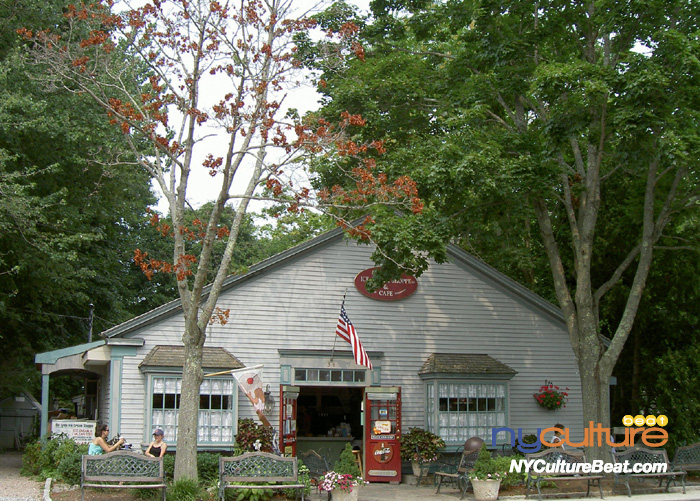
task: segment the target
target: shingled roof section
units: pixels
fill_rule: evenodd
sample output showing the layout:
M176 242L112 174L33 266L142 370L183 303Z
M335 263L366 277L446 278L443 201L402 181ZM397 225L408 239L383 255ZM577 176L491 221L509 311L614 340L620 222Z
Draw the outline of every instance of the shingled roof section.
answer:
M433 353L428 358L418 373L419 375L430 374L457 374L480 375L505 375L513 377L517 372L505 364L485 354L457 354Z
M157 345L146 356L138 367L154 366L159 367L182 367L184 363L184 347L180 346L173 346ZM203 354L202 367L220 369L237 369L245 367L238 359L223 348L213 348L203 347Z

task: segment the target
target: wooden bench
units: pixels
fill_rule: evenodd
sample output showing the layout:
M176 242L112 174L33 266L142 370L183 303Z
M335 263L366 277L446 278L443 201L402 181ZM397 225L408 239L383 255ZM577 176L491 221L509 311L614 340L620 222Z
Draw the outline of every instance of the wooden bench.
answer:
M301 500L304 501L304 490L306 486L298 481L298 466L296 457L285 457L263 452L252 452L232 457L220 457L219 464L219 478L220 482L219 499L223 501L225 496L225 488L255 490L266 489L299 489L301 493ZM241 485L236 482L270 483L265 485Z
M81 501L84 500L84 487L132 489L136 488L141 489L162 488L162 500L166 500L166 487L164 475L163 459L145 456L134 452L118 451L101 455L83 455L81 470Z
M658 478L660 487L664 479L667 479L666 491L668 491L671 480L681 479L684 495L686 491L685 486L685 471L673 471L665 449L657 448L632 447L625 450L612 452L613 460L615 464L619 464L626 465L628 472L618 473L614 473L615 478L614 487L620 480L624 482L627 488L628 497L631 497L631 491L629 481L632 478L642 479L647 478ZM666 470L662 472L636 473L631 472L636 468L636 465L649 465L652 464L666 464Z
M528 461L533 460L532 466L527 479L526 499L529 497L530 490L533 485L537 487L538 495L540 501L542 500L541 483L546 482L570 481L579 480L587 482L587 488L586 497L590 496L590 490L591 486L598 486L601 500L604 497L601 482L605 475L596 475L584 472L578 469L576 473L562 472L549 473L549 472L537 473L533 471L532 467L544 468L548 465L571 465L579 463L586 463L585 454L579 450L565 450L557 447L548 449L537 453L526 453L524 458ZM562 466L562 468L570 471L578 467ZM544 461L544 463L538 463L535 461Z
M700 442L694 444L677 448L672 463L672 471L683 471L687 473L689 471L700 471Z

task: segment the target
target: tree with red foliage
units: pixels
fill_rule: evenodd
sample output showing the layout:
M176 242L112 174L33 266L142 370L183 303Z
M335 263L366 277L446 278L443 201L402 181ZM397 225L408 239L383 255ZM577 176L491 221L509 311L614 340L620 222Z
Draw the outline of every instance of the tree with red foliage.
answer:
M203 376L201 365L207 325L211 322L227 322L227 313L216 306L232 258L244 216L251 200L269 200L292 212L312 207L333 213L352 236L366 240L372 237L367 225L350 226L342 210L387 206L418 214L423 208L414 183L405 177L392 181L377 171L376 159L384 152L383 142L355 143L352 131L364 125L363 118L346 112L337 123L303 121L293 113L283 116L283 102L302 66L295 57L294 35L315 28L313 19L289 19L290 0L223 2L212 0L152 0L134 8L99 0L70 6L65 15L66 29L60 34L50 30L21 29L21 34L33 43L32 60L46 68L46 83L79 93L101 105L110 123L122 130L131 147L129 152L114 152L149 173L166 198L173 225L164 225L155 214L151 222L173 241L172 261L155 260L139 248L133 258L146 274L173 273L176 277L186 327L182 339L185 348L175 476L197 478L196 459L199 389ZM354 179L354 189L338 188L316 192L296 182L310 177L303 160L313 155L336 158L345 175ZM190 177L194 169L207 169L212 178L212 193L218 189L208 220L187 226L184 220ZM341 31L326 34L337 38L338 55L363 58L362 48L353 38L357 30L345 25ZM225 240L225 252L205 294L216 240ZM237 201L234 223L222 228L219 223L226 205ZM189 252L195 240L199 254Z

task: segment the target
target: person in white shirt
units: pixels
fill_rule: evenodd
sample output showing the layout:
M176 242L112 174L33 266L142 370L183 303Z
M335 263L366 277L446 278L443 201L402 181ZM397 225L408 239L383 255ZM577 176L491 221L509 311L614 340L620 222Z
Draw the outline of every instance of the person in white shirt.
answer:
M557 444L556 447L560 447L564 450L564 442L562 438L562 432L564 431L564 427L563 425L558 423L554 425L555 431L554 430L554 435L551 441L552 444Z

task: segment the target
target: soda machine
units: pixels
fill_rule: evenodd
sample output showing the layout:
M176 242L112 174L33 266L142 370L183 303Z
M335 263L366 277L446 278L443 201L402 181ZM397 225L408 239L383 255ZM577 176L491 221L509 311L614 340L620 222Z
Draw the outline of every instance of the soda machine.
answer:
M401 461L400 446L401 422L401 406L400 387L371 387L365 389L364 404L364 479L371 482L384 482L399 483L401 479Z

